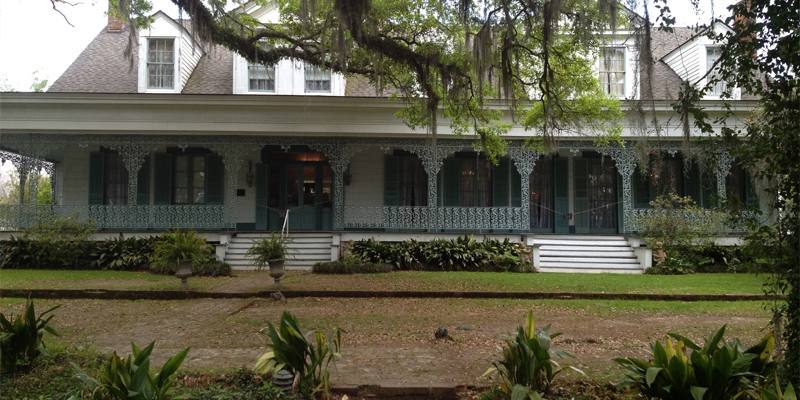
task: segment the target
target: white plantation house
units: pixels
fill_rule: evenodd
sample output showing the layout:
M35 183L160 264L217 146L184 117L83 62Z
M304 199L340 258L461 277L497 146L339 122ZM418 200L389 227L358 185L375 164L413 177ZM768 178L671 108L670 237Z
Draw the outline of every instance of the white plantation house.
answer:
M141 31L132 59L122 55L130 33L113 18L46 93L0 93L0 158L10 161L23 174L45 170L54 177L54 205L0 204L0 239L54 215L75 215L92 221L103 233L145 234L179 228L196 229L218 245L218 255L235 266L246 267L245 252L253 238L281 229L287 214L292 248L288 265L303 266L338 257L340 242L372 237L380 240L425 239L466 234L515 240L538 245L533 262L542 270L564 270L640 272L647 263L636 238L636 216L648 212L649 202L659 194L672 191L693 197L701 206L712 207L724 199L766 206L764 190L721 148L714 166L684 160L681 121L671 106L683 80L700 78L719 55L717 48L705 37L685 28L653 33L653 98L649 100L663 129L653 157L663 157L656 180L641 176L632 146L595 147L590 133L560 136L556 154L539 154L522 145L525 138L536 134L517 125L508 133L509 153L494 166L474 147L474 137L453 135L442 120L435 142L425 130L412 130L394 115L404 106L400 101L379 96L364 78L344 76L287 59L271 67L253 65L226 49L194 42L190 24L157 12L151 27ZM622 137L630 140L640 137L635 101L641 100L636 45L630 32L616 32L602 49L596 68L603 90L620 98L627 114ZM724 111L718 94L732 89L734 110L743 115L754 107L754 100L741 99L738 89L719 86L701 104L713 113ZM277 21L277 9L272 6L253 6L247 11L260 21ZM35 191L35 178L20 183ZM713 29L729 29L719 22Z

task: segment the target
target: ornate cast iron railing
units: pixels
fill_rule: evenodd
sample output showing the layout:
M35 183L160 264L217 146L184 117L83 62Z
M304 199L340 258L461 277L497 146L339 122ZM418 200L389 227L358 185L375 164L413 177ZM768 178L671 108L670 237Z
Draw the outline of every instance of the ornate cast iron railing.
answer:
M524 209L520 207L410 207L387 206L383 207L378 206L370 207L346 206L344 212L344 227L348 229L424 230L493 230L497 231L512 230L528 230L528 222L524 215Z
M224 229L229 227L224 220L224 205L136 205L132 206L92 205L0 205L0 231L18 231L39 224L46 224L58 217L73 217L93 223L98 230L135 230L154 229L158 230L179 229Z

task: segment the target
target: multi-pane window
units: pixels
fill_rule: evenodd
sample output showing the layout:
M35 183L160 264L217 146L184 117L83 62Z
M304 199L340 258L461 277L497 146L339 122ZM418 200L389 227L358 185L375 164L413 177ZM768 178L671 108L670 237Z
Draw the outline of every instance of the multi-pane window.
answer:
M249 91L267 92L275 92L275 70L274 66L268 66L261 64L248 64L248 71Z
M717 46L711 46L706 48L706 71L713 71L707 74L707 78L709 81L718 80L709 90L708 95L713 96L721 96L726 89L725 82L719 79L718 67L714 67L721 56L721 48Z
M147 87L153 89L170 89L174 88L174 72L175 68L174 39L168 38L161 38L157 39L148 39L147 68L148 76Z
M206 159L205 155L199 154L183 154L175 156L175 171L174 202L178 204L196 204L205 202Z
M600 49L599 70L599 80L602 90L608 95L614 97L623 97L625 93L625 47L605 47Z
M459 191L460 205L463 207L484 207L491 206L491 164L487 159L479 158L466 158L460 160Z
M317 66L305 64L304 70L305 88L305 92L310 93L327 93L331 91L331 71L328 69L323 69Z

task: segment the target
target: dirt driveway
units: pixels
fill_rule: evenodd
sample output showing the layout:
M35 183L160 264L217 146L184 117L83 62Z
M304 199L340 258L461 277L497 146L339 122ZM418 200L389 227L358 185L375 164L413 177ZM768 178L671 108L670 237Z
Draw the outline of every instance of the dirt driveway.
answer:
M477 379L498 355L498 347L521 322L528 310L533 310L539 325L552 324L552 331L564 334L554 342L560 348L572 352L576 358L568 362L595 376L618 375L610 359L625 355L644 355L650 342L670 331L679 331L697 339L728 323L731 337L740 337L747 343L756 341L769 319L758 303L742 302L737 304L713 303L589 301L464 300L456 299L337 299L301 298L284 303L267 300L116 301L85 300L39 301L36 305L62 304L54 320L65 341L75 345L92 346L102 351L128 352L131 340L141 344L157 339L156 358L160 361L184 346L192 347L185 367L201 370L212 370L251 366L264 347L264 339L256 332L270 321L277 321L284 310L295 313L306 328L343 328L343 356L331 373L336 385L378 384L388 386L446 386L480 383ZM439 327L446 327L454 340L435 340L432 333ZM0 311L19 310L19 301L0 300Z

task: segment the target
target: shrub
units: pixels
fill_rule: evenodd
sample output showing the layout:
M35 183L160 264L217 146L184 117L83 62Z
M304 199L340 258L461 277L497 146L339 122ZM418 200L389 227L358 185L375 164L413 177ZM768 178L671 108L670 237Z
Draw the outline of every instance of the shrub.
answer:
M353 254L373 263L384 263L394 265L396 269L403 270L476 271L528 271L527 263L523 261L528 251L524 245L507 241L487 240L479 242L468 236L463 236L454 240L436 239L429 242L419 242L412 240L401 242L378 242L373 239L363 240L354 242L351 248Z
M230 264L214 259L198 264L193 264L192 269L193 275L198 276L206 276L210 277L225 276L230 276L232 271Z
M331 334L327 335L318 329L303 334L296 317L288 312L284 312L281 318L280 325L277 329L271 322L262 332L269 340L268 351L260 356L254 368L255 372L270 377L279 371L284 369L293 374L295 378L293 388L305 398L330 398L330 379L328 365L338 357L341 344L341 335L339 329L335 328Z
M20 366L30 366L33 362L45 349L43 339L44 333L57 334L50 324L53 315L48 315L60 306L55 306L43 312L37 316L33 302L28 299L23 313L9 318L4 314L0 312L0 374L5 374L13 372Z
M161 273L174 273L179 263L188 262L199 265L207 262L212 253L211 246L202 238L193 231L175 231L164 234L156 241L150 267L154 272Z
M641 393L649 398L685 400L710 400L734 398L738 394L753 387L753 384L774 371L775 367L772 356L775 346L775 339L770 333L752 347L744 349L737 339L727 343L724 339L725 326L723 326L700 347L689 339L681 335L671 333L664 343L657 341L652 345L652 360L648 361L632 357L620 358L614 360L626 370L626 380L621 384L638 389Z
M22 268L75 269L93 269L136 270L144 268L148 265L157 238L118 238L101 241L67 241L53 242L33 238L29 236L13 237L7 241L0 242L0 269Z
M136 345L132 343L132 353L124 358L120 358L117 354L113 353L98 377L94 378L80 371L79 378L84 382L86 389L83 394L94 400L167 400L172 399L173 376L184 360L189 350L188 347L168 359L157 373L150 371L150 358L155 342L153 342L143 349L139 349Z
M493 376L498 383L483 397L493 399L541 399L541 393L547 392L556 376L563 370L553 358L558 357L565 357L567 353L554 351L551 347L552 340L560 334L549 334L549 326L536 330L532 312L528 313L524 326L518 327L516 336L512 339L506 341L501 361L493 362L493 366L483 375Z
M277 234L272 234L271 238L265 238L260 240L256 240L248 251L247 256L253 260L257 267L260 269L268 266L270 260L284 259L286 254L286 241Z
M684 197L672 193L658 197L650 203L651 207L649 212L637 218L640 233L648 247L653 248L655 265L659 267L670 259L679 255L679 250L702 244L721 229L725 217L724 213L701 208L689 197ZM675 271L675 263L671 266L666 266L667 270ZM689 262L687 260L683 260L683 265Z
M207 376L198 377L202 385L196 388L187 388L182 391L183 398L192 399L227 400L269 400L294 399L295 397L274 386L249 370L245 369L239 369L232 373L216 376L212 382L207 383ZM191 380L194 377L188 376L184 378L184 383Z
M157 237L141 238L129 237L131 238L116 238L109 240L94 242L91 257L93 261L93 267L97 269L124 270L139 270L147 267L154 250Z
M343 274L366 273L384 273L393 271L393 266L388 264L373 263L364 261L361 257L353 255L347 255L337 261L327 262L322 262L314 264L312 268L312 273L323 274Z

